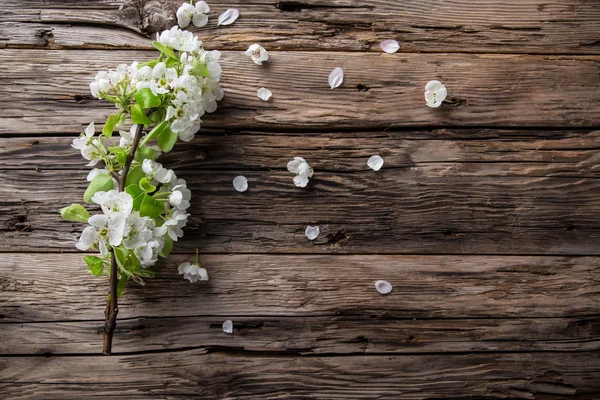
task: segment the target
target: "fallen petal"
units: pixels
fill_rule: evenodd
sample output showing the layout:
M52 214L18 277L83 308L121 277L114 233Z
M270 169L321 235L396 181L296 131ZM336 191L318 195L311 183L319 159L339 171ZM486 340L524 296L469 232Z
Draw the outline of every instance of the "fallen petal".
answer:
M384 280L378 280L375 284L376 289L379 293L384 295L389 294L392 290L392 285L388 282Z
M257 92L257 96L264 101L268 101L271 96L272 96L272 92L267 89L263 87L261 87Z
M231 320L227 320L225 321L224 321L222 326L223 332L230 334L234 333L233 332L233 324Z
M395 40L385 40L381 42L380 46L383 51L387 53L394 53L398 51L400 46L399 47L399 43Z
M378 155L372 155L367 162L368 166L375 171L377 171L381 169L384 163L384 162L383 158Z
M248 182L246 177L242 176L236 176L233 181L233 185L236 191L241 192L245 192L248 188Z
M344 77L344 73L342 69L343 68L337 67L330 73L329 78L329 84L332 90L333 89L338 87L342 84Z
M222 14L218 17L218 25L229 25L236 21L239 16L239 11L236 9L228 9Z
M320 230L318 226L307 226L305 233L306 237L310 240L314 240L319 236L320 232Z

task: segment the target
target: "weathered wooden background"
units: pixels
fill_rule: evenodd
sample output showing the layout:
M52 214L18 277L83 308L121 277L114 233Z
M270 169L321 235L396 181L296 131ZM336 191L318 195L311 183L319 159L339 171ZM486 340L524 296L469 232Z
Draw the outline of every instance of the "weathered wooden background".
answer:
M105 0L2 0L0 7L0 341L0 398L5 399L255 399L262 398L377 399L507 398L514 399L599 399L600 389L600 2L592 0L296 0L212 1L209 26L196 31L209 49L223 49L223 86L227 94L216 114L206 117L203 133L161 160L189 181L193 194L192 220L176 251L144 289L131 285L121 304L113 357L100 357L106 280L91 277L73 246L83 226L60 221L58 208L81 200L87 168L69 142L92 120L100 125L113 108L90 97L87 85L98 70L154 56L150 43L155 31L172 26L179 1ZM212 279L206 284L190 284L176 274L176 266L198 247ZM317 171L308 189L295 189L284 166L294 156L305 156ZM422 88L430 78L443 80L454 103L435 110L425 107ZM241 52L256 41L270 50L271 59L263 67L252 64ZM231 6L239 9L242 17L230 27L216 27L216 16ZM335 66L342 66L347 76L341 89L329 90L326 77ZM392 37L402 44L398 54L382 54L378 43ZM385 158L385 166L377 174L366 167L366 159L377 152ZM384 298L375 291L373 283L380 278L394 283L394 291ZM230 183L240 173L248 177L251 189L240 195ZM322 234L314 243L303 234L307 224L319 224ZM255 95L261 85L273 91L272 101L263 104ZM234 335L221 332L224 319L234 320Z

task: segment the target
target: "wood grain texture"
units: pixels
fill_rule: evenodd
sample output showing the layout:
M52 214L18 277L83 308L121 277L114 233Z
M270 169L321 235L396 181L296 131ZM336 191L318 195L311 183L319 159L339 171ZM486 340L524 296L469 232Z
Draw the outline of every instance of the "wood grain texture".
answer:
M241 50L256 42L261 43L271 50L381 51L378 44L385 39L395 38L401 43L400 52L457 52L573 54L600 54L599 28L600 8L594 1L576 0L565 2L553 0L503 0L499 1L431 0L388 1L382 0L333 0L284 0L210 1L209 25L201 29L193 29L210 48ZM150 38L156 31L175 25L174 12L182 1L88 0L85 6L73 1L28 1L25 8L20 0L4 0L0 6L3 19L0 23L0 46L11 47L68 48L150 48ZM235 24L225 27L216 27L217 16L229 7L237 7L242 15Z
M119 320L116 333L117 339L113 346L113 354L204 348L211 351L225 350L254 352L259 356L265 352L308 355L400 354L445 353L531 352L550 351L555 352L600 350L600 316L508 319L501 318L423 319L400 319L372 316L366 317L310 316L300 317L262 317L228 316L234 323L234 335L222 333L223 317L214 316L194 317L147 317ZM103 321L85 321L26 323L0 323L0 355L44 355L101 354Z
M272 52L268 65L261 67L252 63L242 52L225 52L222 63L224 72L222 82L226 95L217 112L204 118L205 126L223 129L313 130L318 129L391 129L401 127L503 126L510 127L594 127L600 125L600 105L595 91L589 89L597 84L600 71L600 57L571 57L453 54L394 54L287 52ZM98 70L115 67L118 63L149 59L157 54L149 51L64 51L4 50L0 53L0 76L11 77L0 81L0 134L15 134L78 133L92 120L101 125L114 109L112 104L89 97L89 84ZM431 79L440 79L446 84L450 98L457 102L454 106L446 105L438 109L430 109L424 102L424 85ZM345 81L341 88L331 90L327 83L328 74L337 65L345 69ZM256 89L263 85L273 92L272 100L266 103L256 97Z
M550 353L471 355L367 356L345 357L249 357L244 354L207 354L202 350L182 352L108 357L60 357L0 358L0 382L15 382L10 384L0 383L0 391L11 399L28 399L51 398L74 399L83 392L104 398L108 396L159 398L248 399L304 399L308 398L361 399L428 399L481 397L536 399L562 398L589 399L600 392L600 385L597 379L600 368L599 352L554 354Z
M476 172L486 168L485 162L462 166L472 173L455 174L451 168L401 167L389 165L377 173L365 170L365 158L355 162L359 170L351 172L321 170L317 159L313 165L317 171L308 188L296 188L284 163L272 166L273 170L213 169L177 170L178 175L186 180L193 194L185 240L177 244L176 251L194 251L197 247L203 252L309 253L531 254L598 255L600 207L597 201L600 181L594 177L494 176L495 165L490 176ZM3 196L0 200L0 251L34 251L38 249L72 251L84 225L62 221L57 210L71 203L80 203L87 183L85 170L62 171L52 170L6 170L0 176ZM246 175L250 186L248 192L241 194L234 191L231 180L238 175ZM303 232L308 224L320 225L321 235L314 241L307 240Z
M333 255L292 256L251 254L247 255L202 255L200 260L211 276L209 283L192 285L176 273L177 265L190 259L190 255L174 255L157 267L158 277L148 280L144 288L132 283L119 303L119 318L166 316L217 316L221 319L227 316L320 316L329 315L384 318L482 318L587 317L597 314L600 303L598 275L600 259L595 257L390 256L378 255L337 256ZM93 320L101 320L107 290L106 279L96 279L88 272L80 254L37 254L5 253L1 273L0 312L3 322L23 322ZM395 288L391 295L382 296L375 290L374 283L380 279L389 280Z

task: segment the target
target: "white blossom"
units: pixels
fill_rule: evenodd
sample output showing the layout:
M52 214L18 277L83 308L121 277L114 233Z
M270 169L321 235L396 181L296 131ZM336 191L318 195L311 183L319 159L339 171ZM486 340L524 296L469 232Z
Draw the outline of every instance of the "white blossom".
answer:
M124 235L123 245L128 249L134 249L140 247L145 246L149 240L153 238L153 231L155 224L154 219L147 217L142 217L138 211L134 211L127 217Z
M137 125L135 124L131 127L129 132L120 130L119 133L120 137L119 146L124 148L131 145L137 129Z
M261 100L265 101L268 101L272 95L272 92L269 90L263 87L262 87L257 90L257 95Z
M91 216L88 220L89 226L84 229L78 243L75 246L80 250L87 250L94 246L98 247L99 251L103 256L109 254L108 246L118 246L122 243L126 221L126 215L120 211L108 214L100 214Z
M233 332L233 323L231 320L227 320L223 322L222 327L223 332L228 334L232 334Z
M158 259L158 255L162 250L164 246L164 238L160 237L154 237L142 246L138 247L134 250L134 253L140 262L141 266L145 268L149 267L155 264Z
M236 176L233 181L233 185L236 191L241 192L245 192L248 188L248 182L246 177L242 176Z
M145 159L142 163L142 170L147 176L149 181L154 182L167 183L177 178L176 177L173 171L165 168L161 164L149 159Z
M392 290L392 285L388 282L384 280L380 280L376 281L375 286L377 290L379 293L384 295L390 293Z
M368 159L367 164L369 167L375 171L379 171L382 167L384 163L384 162L383 158L378 155L373 155Z
M170 204L178 210L183 211L187 210L190 205L191 196L191 192L184 183L174 187L170 196L169 195L169 200Z
M380 43L381 48L384 52L389 53L394 53L398 51L400 46L399 47L399 43L395 40L385 40Z
M94 166L101 160L102 156L101 150L104 147L99 140L94 138L95 132L95 127L94 122L91 122L85 129L78 138L75 138L72 143L72 147L80 151L84 159L91 161L86 165L90 166Z
M318 226L307 226L305 233L306 237L310 240L314 240L319 236L320 232L320 230Z
M187 27L191 22L197 27L203 27L207 24L208 20L208 16L206 14L210 11L209 7L205 1L198 1L194 6L189 3L183 3L179 8L176 13L179 27L183 28Z
M333 89L339 87L343 82L344 77L344 73L342 69L343 68L337 67L330 73L329 78L329 84L332 90Z
M179 275L183 275L184 279L188 279L192 283L199 281L208 281L209 277L206 269L196 264L194 264L187 262L183 262L185 263L180 264L178 268Z
M436 80L432 80L427 83L425 87L425 98L427 106L432 108L436 108L440 106L445 99L447 95L447 91L445 86L441 82Z
M269 56L268 57L268 52L262 46L258 44L253 44L245 51L245 55L251 57L251 58L255 64L262 65L263 62L268 60Z
M174 68L167 68L165 62L158 62L152 70L152 74L148 80L139 79L136 84L137 91L143 88L151 88L153 95L159 95L169 93L174 82L178 77L177 70ZM148 78L148 70L143 67L143 75L139 77L144 79Z
M239 11L236 9L228 9L218 17L218 26L221 25L229 25L236 21L239 16Z
M105 214L116 213L123 213L127 217L132 212L133 206L133 198L128 192L120 192L116 190L95 192L91 199L93 203L99 204Z
M169 236L173 241L177 241L179 237L183 237L183 229L181 229L187 225L187 218L191 215L182 211L174 210L162 226L166 228Z
M297 175L294 178L294 184L298 187L306 187L309 181L309 178L313 176L314 172L313 170L303 157L294 157L294 159L287 163L287 170Z
M202 45L202 43L192 32L180 30L178 26L173 26L170 30L166 30L160 33L157 39L160 43L179 51L188 52L198 52Z

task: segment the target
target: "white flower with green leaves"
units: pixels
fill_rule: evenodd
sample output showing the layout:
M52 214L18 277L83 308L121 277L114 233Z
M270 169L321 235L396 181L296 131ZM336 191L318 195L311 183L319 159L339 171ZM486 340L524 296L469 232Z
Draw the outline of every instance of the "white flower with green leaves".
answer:
M75 246L80 250L87 250L93 247L98 249L101 255L106 256L109 252L109 246L119 246L122 242L127 218L124 213L117 212L108 214L99 214L91 216L88 220L89 226L84 229L78 243Z

